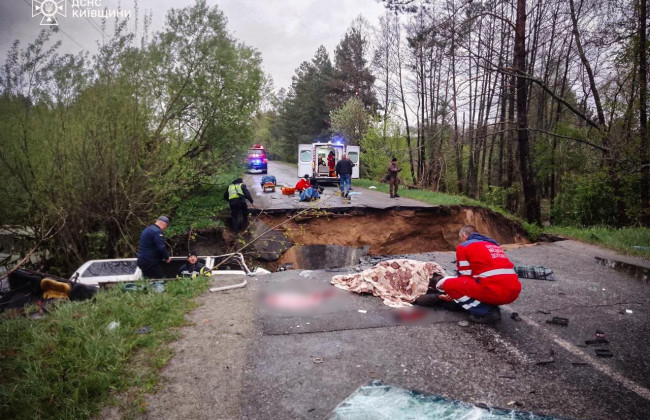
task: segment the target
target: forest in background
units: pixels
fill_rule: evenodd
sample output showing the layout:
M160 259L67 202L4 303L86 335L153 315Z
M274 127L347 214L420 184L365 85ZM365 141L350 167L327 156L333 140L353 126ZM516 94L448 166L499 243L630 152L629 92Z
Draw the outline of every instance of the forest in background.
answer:
M392 155L404 163L403 180L422 189L467 195L502 207L532 223L542 224L542 203L547 207L547 223L578 226L608 225L612 227L650 225L649 186L650 169L647 124L647 0L484 0L383 0L388 12L373 26L360 17L351 26L330 59L325 47L320 47L311 60L301 63L288 90L281 89L269 107L258 115L256 135L284 160L295 161L297 145L342 134L349 143L362 146L362 168L364 176L380 180Z

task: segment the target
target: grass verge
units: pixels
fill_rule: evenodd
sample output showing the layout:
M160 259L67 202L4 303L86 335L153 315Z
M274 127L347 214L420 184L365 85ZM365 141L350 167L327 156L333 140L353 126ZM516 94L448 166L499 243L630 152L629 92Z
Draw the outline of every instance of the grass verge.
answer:
M196 306L194 298L207 289L207 279L167 281L165 293L156 293L148 289L135 292L126 292L117 287L111 290L99 292L92 301L59 303L51 313L38 320L6 311L0 319L0 418L24 419L43 418L79 419L93 417L116 391L130 390L127 398L120 402L125 412L135 413L143 408L142 395L156 388L158 381L158 370L165 365L172 353L168 343L178 338L177 328L185 323L184 314ZM152 329L150 333L136 334L138 329L148 326ZM119 322L119 327L111 330L107 327L112 321Z
M449 206L453 205L474 206L484 207L502 215L518 223L523 223L520 219L500 207L490 205L475 199L460 195L449 194L424 190L414 189L409 189L401 187L398 192L400 196L417 200L434 205L445 205ZM353 179L351 185L366 188L371 186L375 186L377 191L389 194L389 184L367 179Z
M485 203L460 195L447 194L424 190L408 189L403 187L398 190L400 196L414 199L435 205L463 205L487 207ZM367 188L371 186L375 186L377 191L389 194L389 185L384 182L380 182L367 179L352 179L352 185ZM499 211L503 214L503 209Z
M650 239L650 229L646 228L623 228L619 229L607 227L592 227L586 228L568 227L552 226L544 229L544 232L590 243L614 250L625 254L643 257L650 258Z

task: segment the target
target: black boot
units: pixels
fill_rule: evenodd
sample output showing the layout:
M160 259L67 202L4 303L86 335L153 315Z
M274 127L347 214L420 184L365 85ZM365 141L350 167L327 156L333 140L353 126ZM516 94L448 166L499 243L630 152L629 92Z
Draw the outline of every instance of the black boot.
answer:
M493 323L497 322L501 320L501 313L499 307L493 307L484 315L469 314L469 321L476 323L483 324Z

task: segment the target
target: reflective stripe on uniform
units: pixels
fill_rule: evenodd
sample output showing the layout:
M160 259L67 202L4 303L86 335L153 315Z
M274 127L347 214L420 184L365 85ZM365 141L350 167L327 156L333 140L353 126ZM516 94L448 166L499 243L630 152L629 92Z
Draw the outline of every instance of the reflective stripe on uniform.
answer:
M459 274L464 275L470 275L472 274L472 270L461 270L460 269Z
M241 184L231 184L228 188L228 199L230 200L244 197L244 194L242 189Z
M516 275L516 273L514 269L494 269L496 270L492 270L481 273L475 276L475 277L479 278L483 278L488 277L499 275L505 275L512 274Z
M470 265L469 261L458 261L459 268L460 267L466 267L470 266Z
M468 310L481 304L481 302L475 299L471 298L467 296L463 296L454 300L462 307L466 310Z

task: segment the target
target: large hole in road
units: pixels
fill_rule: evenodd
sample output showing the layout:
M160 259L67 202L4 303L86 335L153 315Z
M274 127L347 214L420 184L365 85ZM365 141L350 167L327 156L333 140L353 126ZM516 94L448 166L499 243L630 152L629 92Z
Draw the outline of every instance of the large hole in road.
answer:
M502 244L524 244L529 242L525 232L520 225L499 214L481 207L440 206L431 208L389 209L358 209L346 211L317 210L298 212L278 212L261 214L255 219L254 236L259 236L263 233L269 231L252 245L249 254L264 262L264 266L275 271L280 266L289 266L294 269L317 269L343 267L358 264L360 257L366 256L413 254L437 251L453 251L458 243L458 231L463 225L470 224L476 226L479 232L490 236Z

